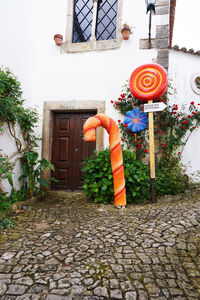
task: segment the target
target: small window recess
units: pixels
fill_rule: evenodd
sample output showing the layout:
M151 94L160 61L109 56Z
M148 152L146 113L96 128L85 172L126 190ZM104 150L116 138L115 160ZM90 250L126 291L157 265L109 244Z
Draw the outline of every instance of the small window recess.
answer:
M68 3L67 25L65 42L61 45L61 53L68 53L81 52L99 50L103 50L114 49L119 48L122 40L121 35L122 14L122 4L123 0L118 0L117 10L116 27L116 33L115 38L111 39L107 39L103 40L100 36L97 36L97 25L96 19L98 18L97 12L98 6L100 0L93 0L92 16L91 29L91 34L88 40L84 42L71 42L74 38L73 32L74 14L74 0L69 0Z
M191 85L192 89L196 94L200 95L200 70L199 72L195 72L192 76L191 81Z

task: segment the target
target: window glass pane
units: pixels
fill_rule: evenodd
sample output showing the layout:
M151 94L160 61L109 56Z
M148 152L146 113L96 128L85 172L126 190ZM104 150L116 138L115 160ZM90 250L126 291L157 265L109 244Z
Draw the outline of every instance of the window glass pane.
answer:
M117 10L118 0L99 0L98 3L98 8L96 26L96 39L98 40L102 40L115 39L116 37L116 30L117 14Z
M84 42L88 41L91 35L92 16L93 12L93 0L74 0L74 17L72 42L75 43L80 42Z

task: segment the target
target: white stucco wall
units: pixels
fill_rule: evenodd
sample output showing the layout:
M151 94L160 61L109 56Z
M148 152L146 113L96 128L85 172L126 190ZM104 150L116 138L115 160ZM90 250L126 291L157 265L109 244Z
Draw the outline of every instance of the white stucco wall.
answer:
M148 38L148 26L149 18L146 14L145 0L123 0L122 23L128 23L133 29L133 33L128 41L122 41L120 49L105 51L95 51L84 53L64 54L60 54L60 48L56 46L53 38L56 33L62 34L65 38L67 19L67 14L68 0L0 0L0 7L1 14L0 23L0 27L1 45L0 49L1 65L9 67L18 78L22 84L23 96L26 100L25 107L36 107L40 115L39 125L36 133L42 137L42 121L43 105L44 101L98 100L102 100L106 101L106 113L117 120L119 117L109 101L112 99L117 99L121 92L121 88L129 77L134 69L139 65L152 62L157 56L157 52L155 49L147 50L139 50L139 39L144 38ZM155 38L155 25L166 25L168 22L168 15L155 15L152 19L152 38ZM108 146L108 138L105 134L105 146Z
M196 72L200 72L200 58L198 55L194 55L186 53L180 51L170 50L169 61L169 77L172 81L172 86L175 88L176 92L171 98L171 104L178 104L180 108L183 104L185 107L185 111L187 112L191 101L194 101L196 105L200 102L200 96L193 91L191 87L191 81L192 75ZM200 128L194 130L184 149L183 153L183 157L182 161L187 168L188 174L196 174L200 169L200 157L199 153L200 147L200 138L199 140L200 132Z

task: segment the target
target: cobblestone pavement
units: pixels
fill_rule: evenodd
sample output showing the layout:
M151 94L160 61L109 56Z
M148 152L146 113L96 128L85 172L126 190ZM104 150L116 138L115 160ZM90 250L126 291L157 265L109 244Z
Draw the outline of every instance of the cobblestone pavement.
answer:
M117 209L110 205L105 206L88 202L81 193L63 193L50 193L44 201L36 202L21 212L14 214L11 218L15 223L15 227L1 232L0 239L0 299L5 300L53 300L82 299L86 300L105 299L125 299L130 300L163 299L200 299L200 197L197 192L189 193L179 197L170 197L159 200L158 204L134 205L128 205L126 209Z

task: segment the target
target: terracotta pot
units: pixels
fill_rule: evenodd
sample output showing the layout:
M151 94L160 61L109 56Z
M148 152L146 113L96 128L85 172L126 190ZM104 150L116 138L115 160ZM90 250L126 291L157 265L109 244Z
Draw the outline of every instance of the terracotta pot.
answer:
M122 36L124 40L128 40L129 39L130 31L128 30L124 30L120 33L122 33Z
M63 42L63 36L60 34L55 34L54 37L55 42L57 46L61 46Z

